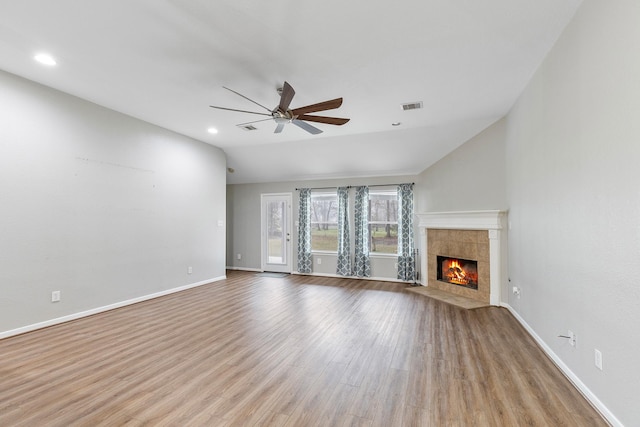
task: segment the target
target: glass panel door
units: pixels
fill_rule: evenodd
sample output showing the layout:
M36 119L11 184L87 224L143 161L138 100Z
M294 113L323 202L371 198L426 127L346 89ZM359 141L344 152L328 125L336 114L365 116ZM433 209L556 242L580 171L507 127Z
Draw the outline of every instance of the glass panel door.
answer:
M262 270L267 271L282 272L291 273L291 267L291 193L284 194L262 194Z

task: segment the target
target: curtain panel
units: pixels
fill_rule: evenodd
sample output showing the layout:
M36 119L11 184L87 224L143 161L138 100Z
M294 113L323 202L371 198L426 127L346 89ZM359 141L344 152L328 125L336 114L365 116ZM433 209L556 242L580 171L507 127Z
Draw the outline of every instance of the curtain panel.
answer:
M415 281L416 277L416 262L414 252L413 219L413 184L402 184L397 187L398 201L398 273L397 279L405 281Z
M339 187L337 191L338 205L338 238L337 261L337 269L336 273L343 276L347 276L351 275L351 256L349 218L349 191L348 187Z
M297 258L298 272L303 273L312 273L311 240L311 189L307 188L304 188L299 190L299 215Z
M359 277L371 277L371 270L369 253L370 249L370 240L368 224L369 212L369 189L365 186L358 186L355 192L354 217L355 235L355 249L353 271L353 275Z

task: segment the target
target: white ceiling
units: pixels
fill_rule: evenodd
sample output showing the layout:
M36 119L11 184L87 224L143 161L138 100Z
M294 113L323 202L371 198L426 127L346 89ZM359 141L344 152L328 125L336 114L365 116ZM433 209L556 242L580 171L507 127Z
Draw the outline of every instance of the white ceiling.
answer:
M506 114L578 7L582 0L325 0L321 1L195 0L0 0L0 68L46 85L222 148L236 173L228 174L228 183L263 182L331 178L417 174ZM258 112L260 108L226 90L225 85L271 108L279 104L276 90L286 79L296 90L291 109L343 96L342 108L318 114L352 119L344 126L313 124L325 132L314 136L291 124L276 135L273 121L256 123L257 131L246 131L234 125L262 117L208 108L211 104ZM56 58L59 64L51 69L33 62L34 53L46 50ZM403 112L401 103L423 101L424 109ZM206 132L210 126L220 130L215 136Z

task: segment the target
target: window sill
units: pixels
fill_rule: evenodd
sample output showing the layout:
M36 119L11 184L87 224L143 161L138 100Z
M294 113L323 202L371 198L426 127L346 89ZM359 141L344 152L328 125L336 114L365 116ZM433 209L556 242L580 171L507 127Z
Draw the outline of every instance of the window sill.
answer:
M370 258L397 258L398 256L397 254L383 253L371 253L369 254Z
M369 256L371 258L379 258L383 259L396 258L399 256L397 254L381 253L370 253ZM315 250L310 252L313 255L330 255L337 256L337 251L327 251Z

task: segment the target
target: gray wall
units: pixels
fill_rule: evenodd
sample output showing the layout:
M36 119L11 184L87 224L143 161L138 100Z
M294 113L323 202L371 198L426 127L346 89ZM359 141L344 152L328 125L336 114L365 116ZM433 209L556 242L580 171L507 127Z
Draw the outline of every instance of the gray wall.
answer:
M505 120L501 119L449 154L419 175L417 182L416 201L416 211L420 213L431 212L443 212L477 210L503 210L507 208L505 182Z
M386 177L308 181L255 184L236 184L227 186L227 214L230 219L228 226L227 255L227 265L231 268L257 270L261 269L260 226L260 195L270 193L291 193L293 202L292 210L294 221L298 218L298 199L299 193L294 189L305 187L310 188L367 185L414 182L416 176L401 176L399 177ZM371 261L372 277L383 279L396 279L397 273L395 266L396 258L387 256L373 256ZM313 268L314 274L336 275L336 254L313 254L314 261ZM297 239L297 231L294 224L292 239L294 250ZM293 261L293 271L297 271L297 264L294 252ZM242 254L242 260L237 260L237 253ZM317 264L317 257L322 258L322 264Z
M48 321L187 285L224 276L226 167L224 154L221 150L0 71L0 334ZM61 290L62 301L51 303L51 291ZM187 274L190 265L194 273Z
M640 266L640 58L637 48L640 44L640 3L635 0L600 1L585 0L575 16L508 116L506 154L508 196L512 229L509 233L510 275L513 282L522 288L522 298L509 301L524 320L574 374L625 426L640 426L640 408L637 389L640 382L640 288L637 277ZM570 330L577 334L577 347L572 347L557 336ZM602 351L604 368L601 372L594 365L594 349Z

